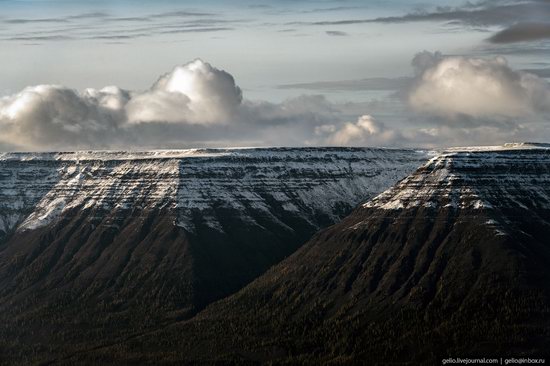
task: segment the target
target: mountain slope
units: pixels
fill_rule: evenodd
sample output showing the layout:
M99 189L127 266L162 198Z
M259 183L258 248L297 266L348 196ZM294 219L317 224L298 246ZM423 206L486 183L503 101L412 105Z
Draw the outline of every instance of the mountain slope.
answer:
M211 361L236 362L268 361L311 364L327 363L412 364L439 364L446 357L549 357L550 324L550 149L525 146L509 146L505 148L457 150L438 156L392 188L358 208L341 222L317 234L294 254L233 296L211 305L192 319L120 344L73 356L63 361L86 361L158 363Z
M320 228L335 223L360 202L382 191L416 168L426 157L426 153L405 150L318 148L280 149L205 150L142 152L93 152L46 154L6 154L0 160L0 193L4 198L0 213L4 224L0 241L0 319L5 325L0 336L4 348L1 353L11 362L30 363L134 335L193 315L207 304L234 292L297 249ZM27 192L33 192L32 198L26 199Z

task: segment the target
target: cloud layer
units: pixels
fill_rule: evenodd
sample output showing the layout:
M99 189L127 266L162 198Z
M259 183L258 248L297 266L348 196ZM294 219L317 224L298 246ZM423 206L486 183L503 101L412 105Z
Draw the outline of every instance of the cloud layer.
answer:
M430 9L420 8L412 12L402 15L390 16L374 18L355 18L328 20L300 23L298 24L317 25L344 25L374 23L384 23L388 24L431 21L434 22L453 22L471 26L511 25L517 22L536 21L546 21L550 15L550 3L545 0L510 0L504 1L486 0L465 2L462 6L439 6Z
M95 11L54 17L34 18L14 18L4 17L0 18L0 41L31 42L67 41L86 40L117 41L126 41L134 39L174 34L219 32L233 30L233 27L243 21L227 19L216 13L180 10L152 14L144 13L139 15L127 16L117 16L104 12Z
M521 23L515 24L497 33L488 39L493 43L512 43L530 41L535 41L550 38L550 23Z
M16 94L0 98L0 150L59 150L121 148L187 148L191 147L340 145L351 146L442 146L472 144L495 144L515 140L535 140L550 136L550 84L539 76L523 71L514 70L503 57L489 58L450 56L424 51L413 58L414 76L390 79L390 88L386 79L359 80L358 84L350 81L318 86L326 88L335 87L371 88L392 91L383 99L366 102L333 103L319 95L305 95L278 103L246 100L231 74L200 60L179 66L162 76L146 91L131 91L112 86L99 89L87 89L80 92L63 86L43 85L29 87Z

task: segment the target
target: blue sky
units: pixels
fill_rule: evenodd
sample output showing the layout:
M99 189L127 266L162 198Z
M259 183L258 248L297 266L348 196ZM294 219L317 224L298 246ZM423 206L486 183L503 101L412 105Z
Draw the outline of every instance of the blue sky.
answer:
M334 122L315 117L325 125L334 125L336 131L364 115L371 116L400 135L423 130L422 138L356 140L355 144L411 144L431 146L465 143L481 126L499 129L494 142L516 138L545 138L547 117L545 94L535 101L526 99L525 115L486 115L469 115L473 110L466 105L465 113L453 111L458 122L449 122L449 116L412 108L410 90L417 75L411 63L418 53L425 51L442 56L489 60L496 57L504 58L511 72L522 73L527 70L544 82L549 75L550 35L550 3L545 0L421 1L366 1L344 0L278 1L120 1L3 0L0 18L0 46L2 57L0 72L0 92L7 106L25 88L36 85L59 85L80 92L88 88L100 89L111 84L128 91L148 91L158 78L174 68L200 58L217 69L231 73L241 91L245 102L270 103L277 106L302 96L322 96L338 113L330 114ZM247 142L255 144L272 144L278 141L256 136L249 141L207 139L187 141L184 146L221 143L236 145ZM307 144L334 142L300 134L301 140L280 139L280 143ZM475 63L459 70L468 78L472 72L493 72L498 62L483 68ZM531 90L521 82L515 95L532 95ZM439 129L451 129L440 140L428 138ZM489 143L492 133L486 131L475 143ZM510 84L499 84L506 96L514 81L510 78ZM526 123L533 127L528 133L523 127ZM488 103L498 106L500 102L488 99ZM15 120L4 125L18 126ZM312 110L305 113L311 116L318 112ZM517 132L505 134L504 128ZM453 91L452 95L462 95L460 91Z

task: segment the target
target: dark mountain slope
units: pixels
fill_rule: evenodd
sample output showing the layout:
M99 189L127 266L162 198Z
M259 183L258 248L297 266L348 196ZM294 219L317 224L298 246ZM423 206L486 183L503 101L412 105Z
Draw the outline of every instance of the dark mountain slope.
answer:
M166 363L210 361L241 363L262 361L315 364L439 364L446 357L550 357L550 151L545 149L505 149L451 152L435 158L394 187L357 209L343 221L317 234L297 252L233 296L211 305L194 318L132 340L67 358L64 362L115 362Z
M0 205L0 217L6 237L0 247L0 354L9 363L31 364L117 341L190 317L209 303L235 292L297 249L320 228L335 223L358 203L389 186L419 165L425 154L407 150L319 148L315 149L267 149L140 152L128 153L98 152L32 156L12 154L0 161L6 179L0 182L0 192L5 198ZM38 165L51 176L49 188L42 188L41 177L33 167ZM21 198L34 189L43 194L32 202ZM21 171L33 173L24 175L38 178L21 181Z

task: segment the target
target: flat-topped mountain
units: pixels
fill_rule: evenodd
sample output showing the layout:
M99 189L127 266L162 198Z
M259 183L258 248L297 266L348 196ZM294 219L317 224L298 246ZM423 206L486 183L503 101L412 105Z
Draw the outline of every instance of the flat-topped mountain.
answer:
M534 359L549 355L550 332L550 149L543 146L514 146L493 148L469 148L452 150L435 157L393 187L360 206L339 223L319 232L296 252L234 295L213 304L191 319L116 345L90 351L67 358L66 362L96 361L153 363L190 362L268 362L298 364L440 364L442 359L450 357L528 357Z
M333 221L360 201L384 189L419 165L427 155L422 151L348 148L273 148L269 149L201 149L134 152L98 151L66 153L0 153L0 235L5 235L16 228L20 231L45 226L73 208L78 208L125 211L137 208L170 208L177 212L176 224L191 231L196 229L193 214L198 212L210 226L217 227L220 223L212 209L219 206L238 209L246 216L246 209L268 211L272 201L276 201L282 210L292 212L307 211L311 216L315 211L328 222Z
M0 154L0 310L2 355L26 364L121 339L189 317L209 303L234 292L295 251L319 229L338 222L358 204L390 187L427 160L427 153L422 151L351 148L273 148L269 149L217 149L135 152L11 153Z

